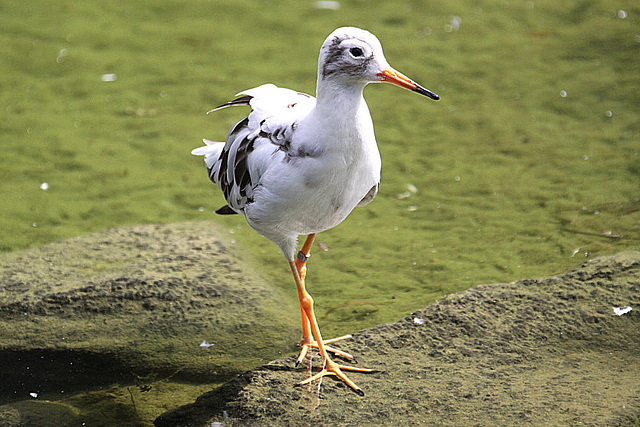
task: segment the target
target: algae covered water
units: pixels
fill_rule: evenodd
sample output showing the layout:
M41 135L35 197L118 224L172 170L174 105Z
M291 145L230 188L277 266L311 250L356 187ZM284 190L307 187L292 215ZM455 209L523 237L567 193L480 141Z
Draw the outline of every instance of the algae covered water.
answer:
M326 251L315 249L308 280L326 327L339 333L394 319L442 295L480 283L505 281L562 271L582 258L639 247L640 103L640 10L633 2L585 1L562 5L552 1L426 2L340 2L338 10L320 8L316 3L256 2L137 2L125 5L94 2L52 4L38 1L3 4L3 70L0 93L3 148L2 165L1 250L10 251L117 225L206 219L223 223L236 235L237 244L259 258L267 275L293 291L285 264L276 248L248 228L242 218L217 217L211 212L224 202L218 190L208 182L200 159L188 155L203 137L222 140L233 123L247 113L238 109L207 116L203 113L244 89L268 82L314 94L318 48L327 34L340 25L354 25L369 29L380 37L390 63L443 97L437 104L393 87L375 85L365 89L383 159L382 186L375 203L355 211L343 225L318 237Z
M351 25L369 29L381 39L389 63L442 97L437 103L387 85L372 85L364 92L372 113L383 161L382 182L376 201L355 211L339 228L320 234L309 265L308 286L316 301L321 327L330 336L397 319L441 296L482 283L501 282L562 272L586 258L640 247L640 7L632 1L497 1L403 2L362 1L320 2L209 1L69 2L4 2L0 7L3 32L0 107L2 146L0 177L0 250L12 251L124 224L211 220L225 225L239 248L257 260L263 274L296 297L287 267L277 248L253 232L240 217L216 217L212 212L224 203L219 191L208 181L201 159L188 155L203 137L220 140L247 111L233 109L206 116L204 112L232 98L236 92L268 82L314 94L318 51L325 36L339 26Z

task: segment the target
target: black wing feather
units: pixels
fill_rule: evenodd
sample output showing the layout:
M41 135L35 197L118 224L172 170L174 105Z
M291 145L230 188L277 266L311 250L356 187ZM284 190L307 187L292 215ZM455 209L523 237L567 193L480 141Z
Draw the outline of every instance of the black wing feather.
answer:
M246 106L250 105L250 100L254 97L247 95L240 97L226 103L222 104L207 112L207 114L225 108L233 106Z
M225 215L238 214L232 208L227 205L225 205L214 212L217 214L221 215Z

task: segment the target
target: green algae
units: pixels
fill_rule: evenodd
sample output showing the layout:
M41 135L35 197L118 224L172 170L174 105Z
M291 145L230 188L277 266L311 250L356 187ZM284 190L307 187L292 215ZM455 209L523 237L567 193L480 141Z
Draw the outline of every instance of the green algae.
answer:
M196 385L172 382L165 378L154 380L143 380L128 386L112 386L66 397L57 401L37 400L16 402L6 405L0 406L0 421L4 427L31 426L52 427L78 425L137 427L152 425L154 419L161 413L177 404L187 404L217 384L200 384Z
M325 36L338 26L353 25L369 29L380 37L391 64L443 97L437 104L394 87L376 85L365 90L383 157L382 186L375 202L354 212L345 223L317 238L328 250L314 249L307 280L325 335L341 334L395 319L444 295L481 283L501 282L564 271L582 258L638 248L640 141L639 7L631 2L583 1L568 6L554 1L471 1L423 2L342 1L337 11L315 9L312 2L183 1L116 3L94 2L9 2L1 5L3 71L0 81L1 160L0 250L13 251L117 225L209 219L228 226L237 244L258 260L266 276L296 297L287 267L277 248L256 234L238 217L217 217L211 213L223 203L219 190L209 183L200 159L188 155L203 137L220 140L245 111L233 110L207 116L203 113L243 89L270 82L313 94L318 50ZM115 74L115 81L102 81L105 74ZM417 190L404 198L409 184Z

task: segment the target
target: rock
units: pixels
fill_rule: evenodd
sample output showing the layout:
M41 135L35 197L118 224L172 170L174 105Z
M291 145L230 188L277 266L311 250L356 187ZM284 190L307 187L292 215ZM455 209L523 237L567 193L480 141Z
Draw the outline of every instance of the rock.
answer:
M118 228L0 256L0 401L30 399L29 393L47 396L114 383L136 384L144 376L169 377L178 381L219 382L276 357L283 344L292 344L284 350L291 353L299 337L298 310L295 293L285 294L259 277L250 264L231 249L227 233L217 229L212 222L163 225L149 225ZM199 346L204 340L213 346Z
M7 427L15 427L36 426L41 427L78 426L82 425L82 421L78 416L78 411L66 405L54 402L26 401L13 403L12 405L0 406L0 425Z
M171 410L156 419L155 426L248 425L436 425L638 425L640 419L640 252L629 252L595 259L563 275L496 285L483 285L445 297L397 322L365 330L336 345L358 356L361 366L382 370L382 373L349 375L367 394L362 398L329 376L319 385L293 387L308 375L305 369L293 369L294 357L278 360L249 371L218 388L202 395L193 403ZM614 314L613 307L632 306L632 311L620 316Z

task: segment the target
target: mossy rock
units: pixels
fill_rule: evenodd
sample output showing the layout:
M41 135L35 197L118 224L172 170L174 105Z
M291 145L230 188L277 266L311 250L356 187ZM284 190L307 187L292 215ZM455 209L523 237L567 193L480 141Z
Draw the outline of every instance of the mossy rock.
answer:
M319 385L293 387L309 374L302 369L293 369L293 357L275 361L248 372L197 399L194 403L170 411L155 420L156 426L193 426L221 422L226 426L241 425L446 425L638 425L640 419L640 252L628 252L613 256L594 259L563 275L503 284L483 285L448 296L393 324L381 325L355 334L352 340L340 342L338 346L357 355L361 366L378 369L379 373L349 375L367 394L361 398L343 384L328 377ZM631 305L632 311L618 316L612 308Z
M194 380L200 382L218 382L277 357L279 351L293 351L299 336L299 313L295 292L285 295L262 279L254 267L235 250L228 233L208 221L165 225L145 225L112 229L0 256L0 382L0 399L29 398L29 393L67 393L104 384L133 383L142 378L169 376L176 380ZM202 341L215 345L201 348Z

